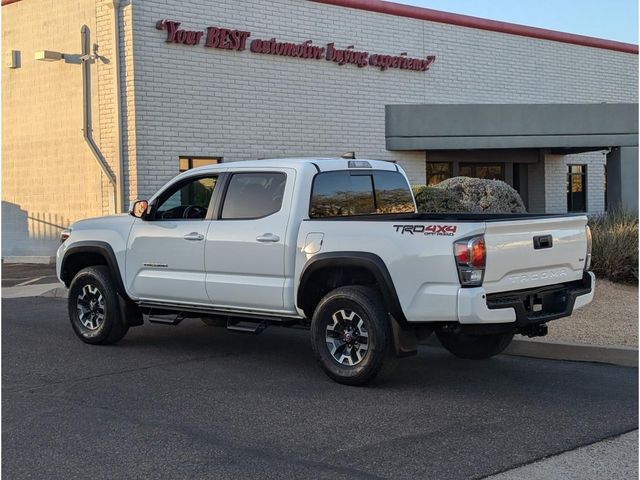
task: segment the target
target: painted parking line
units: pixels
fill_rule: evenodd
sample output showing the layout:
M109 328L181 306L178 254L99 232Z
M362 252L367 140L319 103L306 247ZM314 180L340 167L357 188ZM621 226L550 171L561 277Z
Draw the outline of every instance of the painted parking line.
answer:
M34 283L42 279L46 278L46 276L40 276L15 285L15 287L19 287L28 285L32 283Z

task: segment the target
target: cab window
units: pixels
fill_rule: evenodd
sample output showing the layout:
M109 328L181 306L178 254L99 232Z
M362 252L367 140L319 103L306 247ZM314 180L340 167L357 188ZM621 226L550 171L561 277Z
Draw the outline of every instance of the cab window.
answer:
M155 211L155 220L201 220L206 218L210 202L217 180L217 176L208 176L189 180L176 186L171 189L161 198Z
M408 184L403 175L397 172L381 171L352 172L348 171L334 171L317 174L313 183L311 201L309 214L311 218L316 218L346 216L415 212L413 197Z
M277 172L253 172L249 173L234 173L229 182L223 205L221 217L223 220L258 219L274 214L281 209L286 181L286 174Z

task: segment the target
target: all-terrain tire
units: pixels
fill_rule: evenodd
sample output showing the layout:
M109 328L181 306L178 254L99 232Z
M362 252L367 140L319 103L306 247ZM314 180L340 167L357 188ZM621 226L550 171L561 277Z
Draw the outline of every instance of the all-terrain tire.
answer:
M455 356L466 359L486 359L496 355L505 350L510 343L513 337L513 333L486 334L480 335L437 331L436 334L442 346Z
M373 380L380 372L385 364L393 363L393 340L389 316L376 290L366 286L344 286L329 292L319 303L315 309L311 324L311 342L314 355L325 373L336 382L349 385L363 385Z
M98 265L85 268L76 274L70 285L68 299L68 313L74 331L82 341L91 344L99 344L104 345L116 343L124 337L129 328L127 319L123 317L119 303L120 299L107 266Z

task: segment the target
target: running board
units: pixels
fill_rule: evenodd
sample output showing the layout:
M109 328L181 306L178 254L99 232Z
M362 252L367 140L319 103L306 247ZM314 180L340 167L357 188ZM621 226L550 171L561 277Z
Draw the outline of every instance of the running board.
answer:
M228 318L227 323L227 330L239 333L252 334L260 334L266 329L269 324L266 320L259 323L239 320Z
M150 323L162 324L167 325L177 325L183 321L185 317L183 314L171 315L154 315L152 311L147 318Z
M231 317L251 319L253 321L266 321L276 323L297 323L304 319L296 315L283 313L251 311L238 310L197 305L171 304L173 303L144 301L140 301L136 303L145 313L152 314L155 312L163 312L162 315L183 314L189 316L197 317L203 315L231 316Z

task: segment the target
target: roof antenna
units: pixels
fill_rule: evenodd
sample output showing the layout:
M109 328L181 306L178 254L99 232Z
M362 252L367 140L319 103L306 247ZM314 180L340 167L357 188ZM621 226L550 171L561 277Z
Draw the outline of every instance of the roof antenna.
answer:
M343 154L341 156L342 159L352 159L352 160L356 158L354 150L350 152L346 152Z

